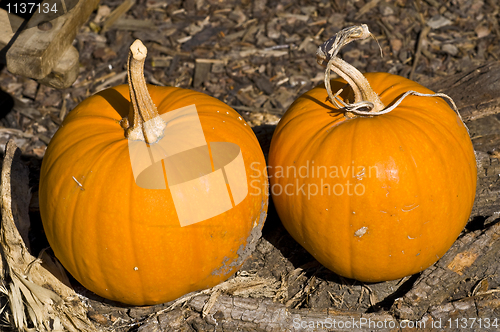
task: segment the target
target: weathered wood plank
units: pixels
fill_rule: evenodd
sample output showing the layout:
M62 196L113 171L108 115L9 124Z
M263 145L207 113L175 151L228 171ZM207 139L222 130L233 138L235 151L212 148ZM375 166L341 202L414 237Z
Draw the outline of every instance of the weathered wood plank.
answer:
M7 67L9 71L15 74L37 79L42 79L48 75L56 65L61 57L72 43L78 31L78 29L88 18L90 14L96 7L100 0L86 0L84 1L79 1L76 6L67 13L50 21L52 27L48 30L44 31L36 26L33 26L19 33L6 55ZM43 22L45 14L36 12L29 21Z
M19 17L8 13L5 9L0 8L0 50L4 48L10 41L23 22L23 19Z

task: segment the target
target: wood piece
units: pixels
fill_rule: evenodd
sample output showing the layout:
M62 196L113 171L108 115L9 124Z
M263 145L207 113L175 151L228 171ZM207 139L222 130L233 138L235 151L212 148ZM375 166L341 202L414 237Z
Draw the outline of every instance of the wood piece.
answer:
M409 75L409 79L411 80L415 79L412 77L414 77L415 71L419 63L420 58L422 50L422 46L427 37L428 32L429 33L431 28L429 26L425 25L420 33L418 41L417 48L415 52L412 68Z
M5 9L0 8L0 50L6 46L17 31L23 22L23 19L13 14L9 13Z
M70 87L75 81L79 73L79 54L75 47L71 46L66 49L66 50L50 73L45 77L38 82L57 89L62 89Z
M101 31L101 34L105 33L114 23L134 5L136 1L134 0L124 0L123 3L113 10L103 24Z
M11 73L28 77L40 80L47 76L56 65L61 57L72 43L77 33L78 29L88 18L90 14L98 4L99 0L81 0L69 12L50 21L52 28L47 31L42 31L35 26L27 29L19 33L6 55L7 67ZM29 21L44 21L44 14L36 12Z
M61 265L47 256L42 260L32 256L28 250L17 228L19 226L24 233L30 223L28 215L30 198L25 166L20 160L21 152L17 147L13 140L8 140L2 167L0 193L2 217L0 227L0 276L3 283L1 295L8 298L11 311L7 316L2 309L2 321L7 322L20 331L28 330L28 326L34 326L34 329L41 332L65 329L72 332L83 331L97 331L94 325L88 320L85 307L78 299L77 293L60 280L64 280L69 284L68 279L61 277L64 273Z
M2 48L9 43L10 39L14 36L14 33L11 25L9 19L8 12L3 9L0 8L0 49Z
M445 78L441 78L430 84L431 88L438 92L444 92L454 99L465 122L471 121L491 115L500 113L500 63L494 62L473 69L464 73L456 74Z
M127 19L123 18L119 18L117 21L112 24L112 28L114 29L121 30L128 30L132 31L143 30L148 30L155 29L155 23L149 20Z
M0 194L2 214L1 236L7 246L11 247L15 247L19 246L22 250L22 259L29 257L28 247L24 244L27 243L30 224L28 215L30 198L29 189L27 181L28 169L20 160L21 151L15 145L13 141L9 141L6 150L1 175L1 183ZM5 269L0 270L0 277L4 277Z
M199 88L203 82L208 76L210 72L212 64L210 62L202 61L204 59L197 59L196 62L195 67L195 71L194 76L193 85L195 88Z
M389 326L396 325L396 320L388 314L363 314L358 312L348 311L322 310L299 310L286 308L283 304L274 302L269 299L259 299L236 297L221 295L205 318L205 325L220 325L223 331L234 331L245 328L250 331L282 331L286 328L295 331L301 330L316 331L331 329L344 329L351 330L368 328L369 321L376 326L385 322L386 328L379 331L390 331ZM199 296L191 300L188 305L191 310L199 312L208 300L209 296Z
M485 264L499 263L498 261L497 254L500 249L500 223L496 223L485 231L478 231L467 234L455 242L451 249L434 265L423 272L421 276L418 278L413 287L404 297L396 300L394 309L397 316L401 319L419 319L428 311L431 306L441 305L455 290L459 283L470 277L480 277Z

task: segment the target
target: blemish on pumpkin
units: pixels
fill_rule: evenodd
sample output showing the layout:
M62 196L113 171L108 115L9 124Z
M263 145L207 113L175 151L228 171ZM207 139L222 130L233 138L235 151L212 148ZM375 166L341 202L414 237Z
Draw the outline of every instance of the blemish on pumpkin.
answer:
M364 179L363 178L365 177L365 169L363 166L363 168L360 172L356 174L356 178L360 181Z
M138 267L134 267L134 270L137 271L138 271Z
M407 235L408 239L412 240L417 238L413 238L408 235L408 237Z
M223 261L220 268L217 269L212 272L212 275L226 275L234 268L242 265L245 260L253 253L256 247L258 241L262 235L262 230L264 222L267 216L266 206L266 202L263 201L261 204L261 209L259 217L255 219L253 224L254 226L247 238L246 245L242 244L237 251L238 259L231 261L226 257Z
M73 179L77 184L80 188L80 190L84 191L86 189L84 189L82 184L73 176L72 179L73 177Z
M368 228L365 226L361 228L357 230L354 234L356 237L361 237L367 232Z
M448 264L447 268L457 273L457 274L462 275L462 271L467 268L471 266L475 261L479 255L478 253L474 252L464 252L458 254L454 257L453 261Z
M406 206L400 210L404 211L402 212L408 212L413 210L419 207L419 205L413 206L415 204L408 206Z

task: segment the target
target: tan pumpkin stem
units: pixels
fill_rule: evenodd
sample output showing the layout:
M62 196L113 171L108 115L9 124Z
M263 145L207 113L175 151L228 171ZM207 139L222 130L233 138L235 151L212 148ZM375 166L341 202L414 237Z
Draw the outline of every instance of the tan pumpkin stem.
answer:
M319 47L317 51L317 62L323 66L326 61L325 82L325 87L332 103L338 108L346 111L346 116L353 117L357 115L366 116L372 116L386 114L394 110L407 96L412 95L422 97L440 97L447 100L452 106L458 117L462 120L461 116L452 98L442 93L426 94L411 90L402 95L394 104L386 108L380 99L378 95L374 92L366 78L354 67L336 56L342 47L357 39L365 39L372 36L365 23L360 26L353 26L342 30ZM343 90L342 88L334 94L331 92L330 75L330 71L333 71L343 78L352 89L355 97L354 103L348 104L338 97Z
M363 25L350 27L342 30L334 37L330 39L320 46L317 52L318 63L323 65L327 61L325 75L325 87L332 103L340 109L344 109L347 111L355 111L361 109L368 109L368 112L376 113L384 109L385 107L378 95L374 92L366 78L354 67L338 57L337 54L342 47L357 39L366 39L372 35L368 29L367 25ZM341 91L337 92L334 96L331 90L330 79L330 72L331 70L344 79L352 88L354 95L354 103L347 104L337 97Z
M149 144L154 143L163 137L166 124L164 120L160 117L151 97L148 90L144 75L144 65L147 54L147 49L143 43L138 39L131 45L128 60L128 69L129 87L131 104L128 118L124 118L121 124L126 130L126 137L130 140L139 140L144 141Z

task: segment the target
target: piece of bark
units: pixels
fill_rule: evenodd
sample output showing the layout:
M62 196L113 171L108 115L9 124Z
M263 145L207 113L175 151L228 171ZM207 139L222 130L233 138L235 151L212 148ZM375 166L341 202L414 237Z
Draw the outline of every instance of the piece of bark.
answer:
M421 318L424 314L431 306L440 305L453 294L459 283L463 281L467 278L476 277L482 277L482 273L485 265L496 263L498 264L497 254L500 249L500 223L496 223L484 231L479 230L465 235L457 240L444 256L435 264L431 267L425 270L413 285L412 289L401 298L395 301L394 310L397 315L402 319L408 319L413 320Z
M199 295L190 300L185 308L179 308L174 311L163 313L143 323L138 331L148 331L152 328L158 331L178 331L189 330L189 325L195 325L196 329L202 331L212 331L216 325L218 331L231 332L238 331L324 331L334 329L345 329L351 331L365 331L370 325L380 327L376 331L395 331L390 327L397 326L396 319L387 313L363 313L352 311L344 311L328 309L321 310L293 309L286 308L283 304L268 299L256 298L245 298L236 296L220 295L204 319L200 319L200 315L210 298L208 295Z
M206 59L197 59L195 63L195 70L193 84L194 88L198 88L200 87L204 80L206 80L209 75L212 64L211 62L203 61Z
M459 109L463 119L466 123L475 120L494 114L500 113L500 63L494 62L479 67L469 71L470 72L456 74L448 77L436 79L428 85L433 91L447 93L454 101Z
M131 8L133 7L136 1L134 0L126 0L116 8L112 11L106 20L103 24L100 33L103 34L124 14Z
M6 153L5 161L10 163L10 167L7 165L2 172L1 182L5 184L1 187L2 209L2 217L14 220L15 228L3 228L7 233L3 234L3 240L7 241L11 240L16 242L11 244L14 246L21 245L26 247L26 254L29 250L29 244L28 235L30 227L29 216L29 204L31 197L28 181L28 169L26 165L20 162L21 150L15 149L11 145L10 149ZM15 227L21 236L20 240L13 232L16 232ZM13 197L17 199L10 199Z
M67 279L62 278L63 269L57 261L48 260L48 255L42 260L31 255L17 229L17 225L29 225L28 213L23 213L29 211L30 196L27 190L29 178L24 166L20 160L21 153L12 139L7 142L2 168L0 194L2 214L0 229L0 253L1 257L0 276L4 286L0 296L7 298L11 312L1 318L20 331L26 331L29 325L34 326L38 332L53 331L65 329L69 331L98 331L92 323L87 318L86 310L75 292L62 281L69 283Z

